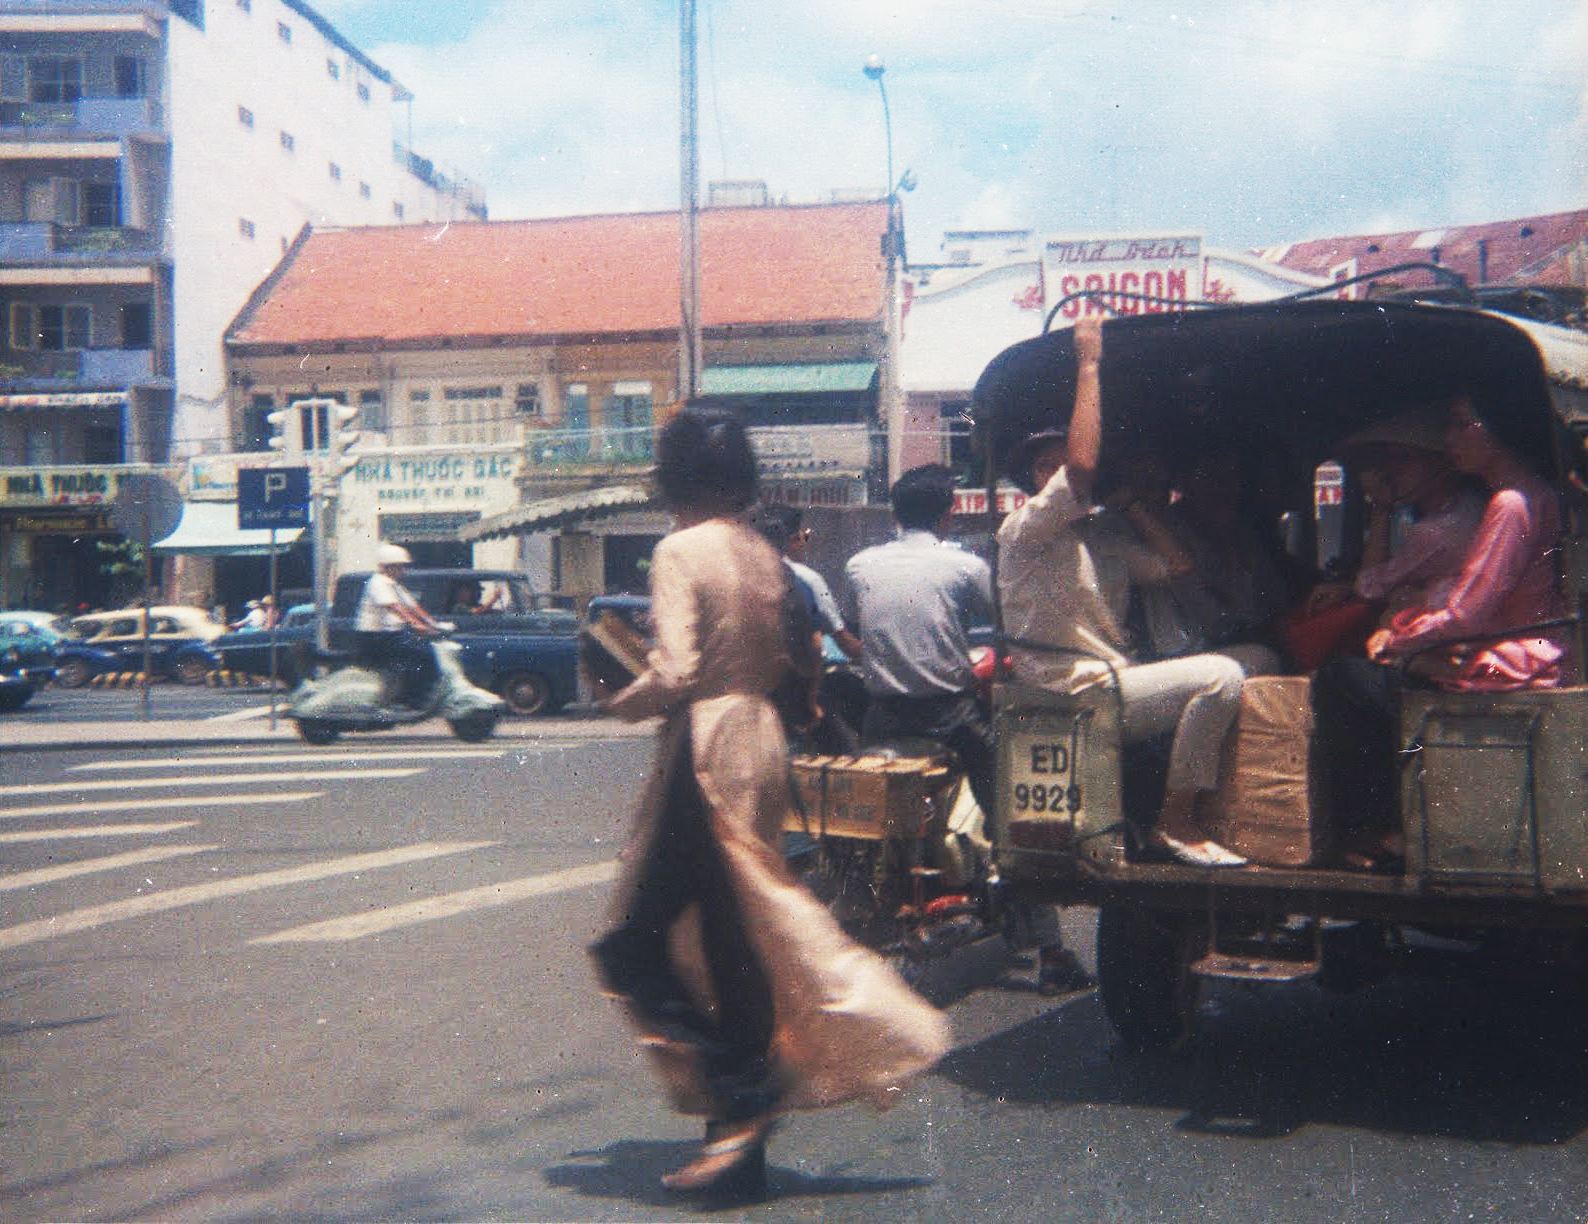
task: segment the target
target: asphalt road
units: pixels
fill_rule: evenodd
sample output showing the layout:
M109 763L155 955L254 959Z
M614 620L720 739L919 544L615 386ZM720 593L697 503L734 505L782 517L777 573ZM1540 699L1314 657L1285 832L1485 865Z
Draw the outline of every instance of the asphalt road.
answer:
M611 867L650 749L632 738L461 746L440 728L431 736L372 737L313 752L295 744L0 754L0 1206L5 1219L672 1219L698 1215L658 1189L659 1172L687 1158L692 1126L668 1114L613 1009L596 994L580 950L601 924ZM1340 999L1306 987L1219 991L1201 1005L1199 1038L1176 1057L1130 1058L1113 1043L1092 993L1048 1001L1030 990L1028 969L985 945L940 966L927 986L953 1016L957 1049L886 1115L853 1107L791 1119L773 1143L773 1200L747 1218L899 1220L1515 1220L1582 1219L1588 1212L1588 1053L1580 1014L1478 983L1404 981Z

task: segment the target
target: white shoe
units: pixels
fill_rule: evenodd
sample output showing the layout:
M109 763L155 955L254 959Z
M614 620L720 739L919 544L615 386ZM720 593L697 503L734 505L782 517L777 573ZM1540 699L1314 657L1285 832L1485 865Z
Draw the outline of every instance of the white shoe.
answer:
M1188 865L1211 868L1236 867L1247 865L1248 860L1211 840L1194 843L1183 842L1160 831L1155 831L1152 836L1152 842L1179 862Z

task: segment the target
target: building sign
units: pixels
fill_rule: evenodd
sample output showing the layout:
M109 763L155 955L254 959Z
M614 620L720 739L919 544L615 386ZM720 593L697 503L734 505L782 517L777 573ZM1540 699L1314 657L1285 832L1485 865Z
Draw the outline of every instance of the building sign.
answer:
M987 497L985 489L955 489L953 513L974 515L987 513ZM1027 495L1018 489L1002 488L997 491L997 513L1007 515L1026 503Z
M1315 504L1318 508L1343 505L1344 499L1345 472L1340 465L1331 461L1320 465L1316 471L1314 480Z
M129 466L52 466L46 467L0 468L0 506L23 508L70 506L106 505L114 501L124 476L149 469Z
M7 514L0 514L0 521L11 531L18 533L83 535L112 533L113 529L108 515L96 513L32 514Z
M1051 237L1044 240L1042 267L1047 301L1052 304L1079 292L1096 291L1100 297L1067 301L1054 323L1072 323L1083 315L1159 313L1182 309L1188 301L1202 297L1201 237L1195 236L1127 236L1107 238Z
M760 496L765 502L800 507L840 507L865 505L868 501L865 479L861 478L824 480L816 479L780 479L768 477L763 480L760 487Z
M387 506L407 510L444 509L466 505L482 509L504 500L516 501L516 478L520 455L511 449L492 452L446 452L363 456L343 480L343 495L372 500L383 509Z

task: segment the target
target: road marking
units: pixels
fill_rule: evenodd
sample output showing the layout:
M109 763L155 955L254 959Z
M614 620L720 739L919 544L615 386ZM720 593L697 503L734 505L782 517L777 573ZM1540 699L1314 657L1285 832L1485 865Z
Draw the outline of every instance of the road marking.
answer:
M219 845L178 845L149 848L49 867L0 875L0 891L29 888L67 878L113 870L129 866L161 861L218 849Z
M249 707L204 719L203 721L213 723L227 723L237 721L244 721L266 717L271 713L272 707L268 705ZM275 709L279 712L284 702L277 705Z
M0 950L91 929L107 924L213 900L278 887L309 882L493 846L497 842L423 842L393 849L332 859L296 867L223 879L196 885L175 888L85 908L0 929Z
M0 788L0 795L11 796L159 788L224 786L237 782L258 783L263 775L276 782L288 782L351 779L366 780L407 777L426 772L423 767L393 768L289 771L264 775L258 773L120 780L103 780L32 784Z
M156 802L160 811L176 808L267 805L306 801L323 797L326 791L288 791L217 796L162 797ZM127 811L143 811L156 804L146 798L127 800L105 800L6 808L0 808L0 820Z
M497 759L508 754L505 750L464 750L438 751L399 751L341 752L211 755L198 755L186 757L139 758L117 761L96 761L70 766L67 772L111 771L176 768L187 765L210 766L266 765L275 763L341 765L362 761L404 760Z
M444 918L474 910L498 906L609 882L617 877L619 865L615 859L594 864L531 876L297 927L250 940L252 944L348 941L410 925Z
M173 822L122 824L35 830L11 833L0 833L0 844L17 843L35 841L163 833L196 826L198 821L179 821Z

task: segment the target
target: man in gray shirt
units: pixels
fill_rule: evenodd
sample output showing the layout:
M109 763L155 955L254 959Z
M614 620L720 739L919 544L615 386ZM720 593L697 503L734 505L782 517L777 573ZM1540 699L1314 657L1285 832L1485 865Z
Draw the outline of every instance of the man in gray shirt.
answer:
M893 486L890 498L899 529L895 540L859 552L846 563L850 621L858 626L868 703L862 738L868 744L914 735L941 740L958 755L983 812L993 811L993 740L987 713L976 699L968 633L971 624L992 619L991 575L988 565L973 554L942 541L953 506L953 474L943 465L927 465L906 471Z

